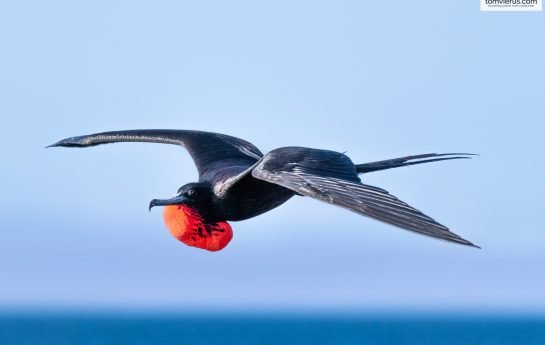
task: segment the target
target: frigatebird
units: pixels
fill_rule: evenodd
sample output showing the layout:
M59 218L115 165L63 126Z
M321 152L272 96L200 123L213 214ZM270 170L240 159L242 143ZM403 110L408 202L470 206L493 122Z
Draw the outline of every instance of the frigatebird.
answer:
M152 199L149 205L149 209L155 206L164 206L164 220L168 229L175 238L188 245L212 251L222 250L232 240L232 228L226 221L240 221L254 217L278 207L294 196L307 196L416 233L468 246L479 247L452 232L445 226L380 188L363 184L358 175L376 171L444 160L470 158L471 154L460 153L442 154L422 154L355 165L346 154L333 151L302 147L284 147L273 150L264 155L257 147L246 141L229 135L193 130L123 130L67 138L47 147L87 147L116 142L148 142L180 145L187 150L195 163L199 174L198 182L188 183L179 188L177 194L169 199Z

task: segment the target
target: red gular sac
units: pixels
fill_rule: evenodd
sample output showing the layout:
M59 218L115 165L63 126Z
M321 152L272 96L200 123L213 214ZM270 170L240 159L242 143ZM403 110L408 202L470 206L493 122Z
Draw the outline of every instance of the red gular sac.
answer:
M177 239L187 245L211 251L218 251L224 248L232 240L233 235L231 226L226 222L209 223L205 222L203 218L198 211L186 205L172 205L164 207L164 221L171 234Z

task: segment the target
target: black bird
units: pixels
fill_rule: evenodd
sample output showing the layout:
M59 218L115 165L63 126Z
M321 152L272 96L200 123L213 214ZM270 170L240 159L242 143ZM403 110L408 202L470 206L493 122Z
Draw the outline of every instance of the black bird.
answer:
M118 142L148 142L180 145L188 150L198 169L199 181L182 186L173 198L163 200L153 199L148 207L167 206L164 213L165 223L174 237L188 245L212 251L222 250L232 238L232 230L227 221L238 221L251 218L278 207L295 195L308 196L417 233L460 244L478 247L452 232L446 227L418 210L401 201L383 189L361 183L358 175L380 170L453 159L470 158L471 154L423 154L355 165L345 154L333 151L301 147L284 147L276 149L264 155L252 144L239 138L217 133L189 130L125 130L100 133L64 139L47 147L85 147Z

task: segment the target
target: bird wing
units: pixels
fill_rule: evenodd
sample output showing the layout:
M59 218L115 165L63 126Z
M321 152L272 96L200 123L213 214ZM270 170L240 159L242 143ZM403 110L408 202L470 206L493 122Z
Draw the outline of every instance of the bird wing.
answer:
M251 173L253 177L283 186L305 196L309 196L315 199L342 207L362 215L366 216L421 234L448 241L471 246L476 246L452 232L446 227L382 189L361 183L354 165L346 155L337 152L295 147L287 147L272 151L263 157Z
M67 138L47 147L55 147L59 146L68 147L86 147L109 143L124 142L146 142L172 144L179 145L187 149L197 167L200 176L228 161L251 165L260 159L263 155L255 146L248 142L238 138L222 134L201 131L187 130L180 130L149 129L145 130L130 130L105 132L81 136Z

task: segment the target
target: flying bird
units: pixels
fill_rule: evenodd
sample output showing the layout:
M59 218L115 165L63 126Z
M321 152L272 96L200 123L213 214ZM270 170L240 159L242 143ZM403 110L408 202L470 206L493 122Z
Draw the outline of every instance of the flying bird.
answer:
M87 147L116 142L147 142L180 145L188 151L196 166L199 174L198 182L188 183L179 188L175 196L169 199L152 199L148 207L164 206L164 222L174 237L187 245L211 251L221 250L229 243L233 235L229 221L240 221L254 217L278 207L294 196L307 196L416 233L468 246L479 247L452 232L445 226L390 194L386 190L361 183L359 175L376 171L444 160L470 158L471 154L458 153L448 154L422 154L355 165L346 154L333 151L302 147L282 147L264 154L250 142L228 135L194 130L127 130L106 132L67 138L47 147Z

